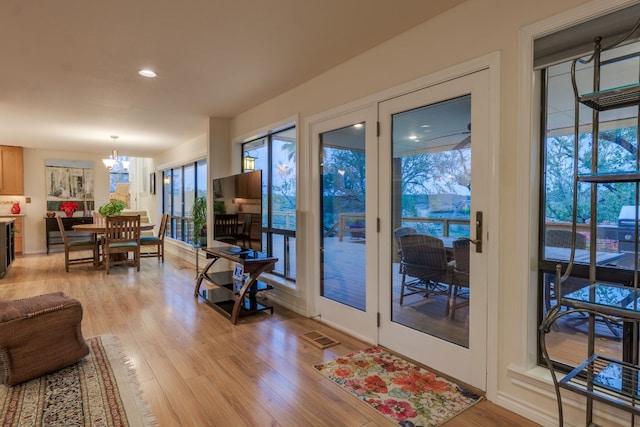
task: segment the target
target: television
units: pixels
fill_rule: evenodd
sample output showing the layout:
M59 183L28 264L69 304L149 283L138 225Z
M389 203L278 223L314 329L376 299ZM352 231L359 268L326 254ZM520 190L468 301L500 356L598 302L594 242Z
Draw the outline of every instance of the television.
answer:
M239 253L251 251L262 251L262 170L247 172L213 179L213 239L230 247L224 249L232 253Z

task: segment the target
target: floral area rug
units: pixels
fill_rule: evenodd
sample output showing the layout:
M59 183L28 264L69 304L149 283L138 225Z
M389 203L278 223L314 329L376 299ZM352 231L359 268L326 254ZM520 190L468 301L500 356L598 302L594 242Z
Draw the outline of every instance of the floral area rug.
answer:
M314 365L315 369L334 382L352 393L398 424L404 427L438 426L480 401L482 397L409 362L389 353L379 347L375 346L365 350L340 357L331 361Z
M10 387L0 384L0 427L50 426L60 426L141 427L157 425L157 421L146 404L141 398L134 370L121 350L116 337L110 334L86 339L91 351L85 358L74 364L36 379Z

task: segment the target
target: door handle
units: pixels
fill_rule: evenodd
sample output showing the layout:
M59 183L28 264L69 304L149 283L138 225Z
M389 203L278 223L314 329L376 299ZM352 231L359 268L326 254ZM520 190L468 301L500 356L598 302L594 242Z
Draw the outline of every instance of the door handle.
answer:
M475 245L476 249L476 253L482 253L482 246L483 224L483 211L476 211L475 231L476 239L466 239L471 243Z

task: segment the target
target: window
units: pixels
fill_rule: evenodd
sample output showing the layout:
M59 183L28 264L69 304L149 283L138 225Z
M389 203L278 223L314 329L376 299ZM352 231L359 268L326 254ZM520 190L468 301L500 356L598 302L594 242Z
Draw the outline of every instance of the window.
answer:
M163 213L167 213L171 216L167 226L167 236L193 245L193 222L191 213L194 202L197 197L207 197L207 174L206 159L202 159L195 162L191 162L178 167L162 170L162 199Z
M130 183L129 168L130 163L131 165L131 158L124 156L119 156L117 161L109 172L110 184L110 192L113 193L116 191L116 185L119 183Z
M263 205L262 232L263 245L268 255L274 256L279 259L273 273L295 281L296 205L296 127L291 127L243 144L242 169L244 173L252 168L262 170Z
M632 171L638 169L637 147L638 109L634 107L600 113L599 144L597 159L591 157L591 113L586 109L580 112L581 123L577 134L578 152L574 149L574 100L570 71L571 60L545 67L542 71L543 90L542 137L540 199L540 245L538 277L539 319L556 303L555 284L555 267L559 259L568 259L568 249L571 245L574 197L577 204L576 226L576 263L569 278L562 283L563 295L587 284L589 275L587 260L580 262L578 255L589 251L589 223L597 221L596 252L598 278L603 281L627 285L632 284L635 269L634 256L634 213L639 203L638 185L629 183L599 184L597 191L598 205L597 218L590 218L591 191L588 185L574 187L573 176L576 165L580 172L589 172L592 161L596 161L600 172L617 169ZM561 317L547 336L547 345L550 357L558 364L572 367L581 362L586 352L586 334L589 318L578 313ZM634 360L633 348L637 348L638 336L626 323L596 317L597 353L619 359ZM602 88L627 84L637 80L640 42L605 52L603 56L608 70L603 69ZM582 88L590 88L593 75L590 68L576 68L577 82L586 81ZM622 55L626 57L625 61L612 60ZM562 260L563 272L567 262Z

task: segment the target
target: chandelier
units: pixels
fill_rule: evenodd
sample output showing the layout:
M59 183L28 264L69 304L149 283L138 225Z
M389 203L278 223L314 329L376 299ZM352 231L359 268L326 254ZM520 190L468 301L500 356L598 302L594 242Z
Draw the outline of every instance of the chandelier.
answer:
M102 159L103 162L107 170L110 171L117 165L115 164L120 164L125 171L129 169L130 162L127 160L123 160L119 159L116 147L116 142L119 137L116 135L112 135L111 137L113 140L113 148L112 152L109 156L109 158Z

